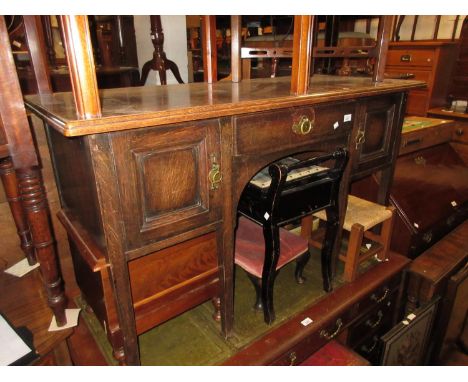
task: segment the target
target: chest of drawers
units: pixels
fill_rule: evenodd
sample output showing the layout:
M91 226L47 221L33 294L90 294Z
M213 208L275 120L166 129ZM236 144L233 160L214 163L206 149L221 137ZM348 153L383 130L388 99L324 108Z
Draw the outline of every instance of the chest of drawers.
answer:
M409 77L427 82L427 88L411 91L408 98L407 109L406 111L408 115L414 115L425 116L429 108L438 106L442 106L446 103L446 99L449 83L448 79L451 74L452 68L457 56L457 44L454 42L419 42L412 41L408 42L394 42L390 43L387 59L386 68L386 74L392 77L402 78Z

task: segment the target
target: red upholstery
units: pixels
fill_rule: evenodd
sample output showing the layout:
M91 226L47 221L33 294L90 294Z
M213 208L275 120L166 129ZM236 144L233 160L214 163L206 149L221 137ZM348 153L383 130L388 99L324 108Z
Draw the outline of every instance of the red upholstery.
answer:
M263 228L259 225L244 217L240 217L236 234L235 251L235 263L241 267L247 272L261 279L264 260L265 247L264 243ZM291 233L284 229L280 228L280 255L277 267L279 269L291 261L303 254L308 250L308 241L301 237Z

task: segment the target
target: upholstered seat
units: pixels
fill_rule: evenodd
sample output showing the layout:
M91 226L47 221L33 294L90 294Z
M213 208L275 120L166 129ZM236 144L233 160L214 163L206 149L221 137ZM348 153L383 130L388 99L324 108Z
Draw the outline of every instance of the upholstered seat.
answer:
M263 230L261 226L244 217L240 217L237 230L235 249L235 263L241 267L247 272L261 279L265 254L265 245L264 241ZM288 263L299 257L308 251L308 240L307 240L280 227L280 254L276 268L278 270Z
M338 196L342 175L348 158L346 149L339 149L335 152L301 161L293 158L285 158L270 165L253 178L244 191L239 202L238 210L240 214L235 244L235 263L246 271L256 290L256 299L255 308L263 310L266 323L271 324L275 319L273 303L273 284L279 270L287 263L296 260L295 278L298 283L304 283L302 272L310 256L308 240L293 234L281 227L322 209L327 210L328 219L324 245L321 252L322 273L324 289L327 291L331 290L331 261L339 224ZM328 167L319 166L326 163L335 165Z

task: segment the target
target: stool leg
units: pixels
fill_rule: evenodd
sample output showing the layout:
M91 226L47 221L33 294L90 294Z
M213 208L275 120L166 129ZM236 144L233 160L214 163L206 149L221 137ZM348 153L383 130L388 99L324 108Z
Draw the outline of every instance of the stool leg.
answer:
M352 226L349 238L348 247L345 262L344 274L343 277L345 281L350 282L354 281L356 277L358 267L359 263L360 250L364 233L364 227L360 224L357 223Z
M390 210L392 212L392 216L386 220L382 223L381 234L380 234L382 242L381 243L383 247L378 256L379 260L385 260L388 256L390 249L390 244L392 236L394 219L395 213L395 207L387 207L387 210Z

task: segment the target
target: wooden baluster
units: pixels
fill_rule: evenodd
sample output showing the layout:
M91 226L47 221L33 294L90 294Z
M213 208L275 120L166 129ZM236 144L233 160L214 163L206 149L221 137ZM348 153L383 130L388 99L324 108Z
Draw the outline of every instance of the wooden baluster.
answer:
M83 119L101 116L101 109L98 91L94 60L87 17L83 16L60 16L63 36L72 87L76 108L78 118Z
M51 93L52 91L49 68L44 52L48 51L46 47L40 16L23 16L24 23L31 61L36 80L37 89L40 94L44 94Z
M152 60L148 61L143 65L140 85L144 85L150 70L156 70L159 74L161 85L167 85L166 74L166 70L171 70L178 83L184 83L180 75L177 65L172 61L167 58L163 48L164 42L164 35L162 27L161 16L157 15L150 16L151 26L151 37L154 48L153 56Z
M374 82L380 82L384 80L385 67L387 56L393 21L393 16L381 16L379 21L379 25L376 48L375 49L375 53L376 61L374 66L373 79Z
M49 62L51 66L55 66L56 64L56 55L54 45L54 39L52 27L51 22L51 16L49 15L42 15L44 16L40 16L43 25L43 29L45 34L46 44L47 53L49 58Z
M242 78L241 53L241 16L231 16L231 72L232 82L240 82Z
M204 69L204 81L210 83L217 82L217 60L216 37L216 21L215 16L202 16L201 24L202 34L203 67Z
M39 169L37 156L25 110L11 50L4 18L0 16L0 65L2 69L0 73L0 114L9 145L11 160L17 173L19 194L31 235L37 258L40 264L40 269L47 291L49 307L53 310L58 327L67 323L65 312L66 300L63 290L63 286L58 266L57 256L53 246L54 242L50 224L49 213Z
M312 59L311 55L312 51L313 31L314 17L309 15L305 16L298 16L296 15L294 19L293 55L291 81L291 93L294 95L302 95L307 94L309 84L311 64Z
M20 245L27 259L29 265L34 265L37 261L33 246L31 235L24 211L22 205L18 187L18 183L13 164L10 158L6 158L0 161L0 174L9 206L15 223L20 241Z

